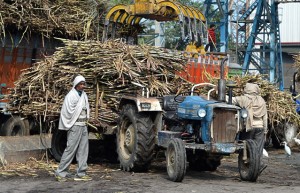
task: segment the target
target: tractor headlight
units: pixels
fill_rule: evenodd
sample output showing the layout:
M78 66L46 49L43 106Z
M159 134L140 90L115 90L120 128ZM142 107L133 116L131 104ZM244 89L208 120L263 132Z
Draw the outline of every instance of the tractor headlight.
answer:
M243 107L240 111L241 115L241 117L245 119L246 118L248 117L248 111L244 108Z
M201 117L202 118L206 116L206 110L202 108L200 108L197 113L199 117Z

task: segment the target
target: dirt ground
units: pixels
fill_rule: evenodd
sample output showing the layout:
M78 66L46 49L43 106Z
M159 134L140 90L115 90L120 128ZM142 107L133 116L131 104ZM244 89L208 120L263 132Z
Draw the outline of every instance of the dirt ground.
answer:
M141 192L145 193L156 192L172 193L181 192L200 192L207 193L211 192L218 193L229 193L260 192L265 193L269 192L276 193L300 192L300 153L293 150L292 157L286 157L283 149L271 149L267 149L269 156L268 161L268 166L255 183L246 182L240 181L237 165L237 154L224 158L220 167L215 172L197 172L188 170L183 182L179 183L175 183L168 180L164 158L159 158L154 161L148 173L132 173L120 171L118 163L113 164L101 159L90 159L88 173L94 180L87 182L78 182L74 181L60 182L55 181L53 171L57 166L57 162L45 159L41 161L32 159L25 164L16 164L7 166L0 170L0 192L10 192L14 193L25 192L37 193L44 192L101 192L124 193ZM75 171L76 164L72 164L71 170Z

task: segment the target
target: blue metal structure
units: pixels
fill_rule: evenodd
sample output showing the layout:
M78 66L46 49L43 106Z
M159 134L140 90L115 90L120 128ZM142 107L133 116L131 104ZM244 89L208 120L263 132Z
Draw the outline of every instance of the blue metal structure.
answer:
M221 51L228 52L228 42L229 38L228 33L228 27L230 24L228 18L230 15L231 21L235 28L230 29L231 39L235 46L238 59L238 63L242 64L243 73L245 74L254 69L250 69L250 64L252 64L259 73L268 75L269 81L273 83L277 83L282 91L284 87L284 82L282 68L282 55L280 37L278 13L278 7L279 1L271 0L272 1L264 0L255 0L250 4L250 0L230 0L229 5L227 0L205 0L206 10L205 15L209 23L212 23L212 19L217 17L216 16L219 12L224 18L220 18L220 36L221 46Z
M267 0L255 0L251 5L245 13L239 18L238 23L249 23L248 19L255 9L256 10L255 15L253 19L251 31L247 40L243 44L246 50L240 50L240 59L243 63L243 72L247 73L249 70L250 63L254 65L258 71L262 74L267 74L270 82L279 84L279 89L283 90L284 86L284 82L282 70L282 57L280 37L279 27L278 12L278 3L276 3L272 0L270 5ZM243 31L239 29L238 32Z
M219 43L220 48L220 52L227 52L228 50L228 4L228 0L206 0L204 1L205 7L205 16L207 20L208 26L211 24L216 24L220 32L220 45ZM214 19L219 18L218 21Z

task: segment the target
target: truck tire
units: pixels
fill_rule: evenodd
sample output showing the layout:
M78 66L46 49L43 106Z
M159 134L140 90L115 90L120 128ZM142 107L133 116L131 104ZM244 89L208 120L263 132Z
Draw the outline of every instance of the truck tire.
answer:
M11 116L11 117L7 119L7 120L2 126L0 133L1 136L22 136L29 135L29 128L27 128L24 122L21 118L22 117L16 116Z
M238 166L241 179L245 181L249 181L254 182L257 180L259 174L260 160L258 152L257 154L257 149L256 142L250 139L245 141L247 141L247 159L245 160L243 160L243 150L240 151L238 158Z
M281 143L280 145L281 141L277 135L273 130L271 134L272 143L273 147L277 149L282 148Z
M122 109L120 117L120 122L118 127L117 136L117 151L121 169L128 171L146 171L148 170L152 160L155 146L155 130L153 122L150 117L150 116L144 113L138 113L136 107L131 104L126 104Z
M296 144L293 138L295 138L298 132L298 128L295 124L290 122L286 122L284 125L284 132L285 138L284 142L285 141L288 143L289 147L292 147L296 145Z
M293 138L297 135L298 131L298 129L296 125L290 122L283 122L285 123L280 123L275 126L274 127L271 134L272 142L274 148L278 148L278 149L283 147L281 144L281 142L286 141L290 147L296 146L295 145Z
M181 182L183 179L185 175L186 171L186 167L187 163L186 158L186 152L185 147L182 140L178 138L174 138L169 141L169 143L167 149L166 157L167 159L166 164L167 162L167 172L170 180L174 182Z
M67 131L56 129L53 132L51 142L51 153L55 160L59 162L61 159L63 153L66 147L67 143Z

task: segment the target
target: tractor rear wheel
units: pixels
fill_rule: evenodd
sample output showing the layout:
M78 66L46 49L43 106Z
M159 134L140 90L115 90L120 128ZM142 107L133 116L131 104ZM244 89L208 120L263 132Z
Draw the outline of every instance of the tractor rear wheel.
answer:
M6 121L2 126L0 133L0 135L5 136L22 136L29 135L29 128L27 128L25 123L21 118L20 116L11 116L11 117L6 120Z
M128 171L147 171L150 165L153 158L154 151L155 145L155 130L153 122L151 118L148 114L142 113L138 113L135 105L128 104L123 107L121 112L120 121L117 133L117 151L121 169Z
M169 143L167 149L166 158L167 156L167 172L170 180L174 182L181 182L183 179L185 175L186 171L186 167L187 163L186 158L186 152L185 147L182 140L178 138L174 138L169 141Z
M259 174L260 160L259 155L257 152L257 147L255 141L254 141L250 139L245 142L247 142L246 147L247 157L244 157L243 150L240 151L238 158L238 165L240 176L242 180L247 181L255 182L257 179Z

